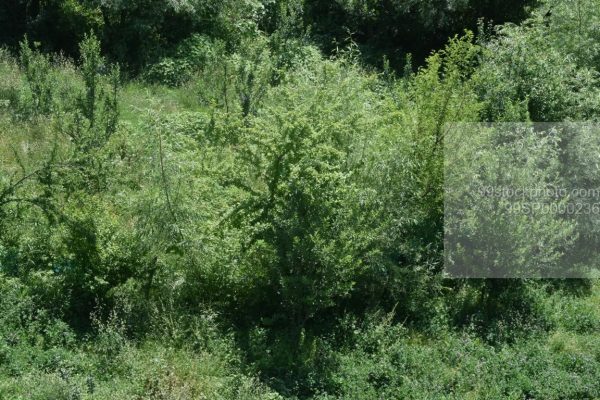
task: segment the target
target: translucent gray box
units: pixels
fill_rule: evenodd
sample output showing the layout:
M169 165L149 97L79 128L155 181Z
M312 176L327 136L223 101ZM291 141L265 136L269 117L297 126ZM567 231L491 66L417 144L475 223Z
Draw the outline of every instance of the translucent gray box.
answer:
M599 276L600 254L600 123L561 123L455 123L444 126L444 273L449 278L586 278Z

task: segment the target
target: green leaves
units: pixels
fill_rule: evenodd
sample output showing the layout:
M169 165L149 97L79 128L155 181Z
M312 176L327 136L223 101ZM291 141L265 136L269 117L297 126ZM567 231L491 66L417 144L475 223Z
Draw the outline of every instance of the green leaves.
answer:
M593 300L572 300L559 307L552 327L542 306L553 288L528 281L446 281L442 273L445 246L453 262L472 261L480 267L501 265L517 271L558 262L568 248L588 249L573 264L594 264L600 235L597 218L505 217L498 212L501 199L474 200L478 186L514 182L534 188L562 184L599 186L598 138L593 129L551 131L532 129L513 135L490 130L450 129L457 122L596 118L599 101L597 82L594 9L580 19L576 8L556 4L557 18L536 14L522 26L505 25L492 35L453 37L413 72L411 57L384 48L411 39L429 53L429 39L472 12L499 4L473 1L422 2L239 0L78 2L45 1L44 17L58 6L67 20L101 17L96 34L83 35L77 63L45 53L23 41L19 66L5 51L0 54L0 287L0 323L0 376L0 398L4 393L3 374L12 374L18 384L29 381L27 370L44 384L39 396L179 398L277 398L238 370L242 363L286 396L302 398L489 397L592 397L598 394L593 359L570 353L572 333L587 341L598 327ZM326 58L311 44L308 26L319 29L318 9L336 22L326 26L336 38L348 26L357 28L351 45ZM561 383L578 376L587 386L579 392L532 384L542 370ZM120 58L131 71L146 71L122 87L119 69L108 62ZM387 55L382 72L361 63L381 50ZM80 350L73 332L90 334ZM546 329L564 331L545 345ZM444 233L459 235L459 244L444 243ZM368 56L362 46L370 37L377 41ZM408 62L402 78L394 72L402 59ZM518 343L533 331L542 341ZM476 254L466 252L464 243L482 247ZM27 396L11 386L8 397ZM444 216L449 205L461 212ZM36 345L16 345L24 337ZM89 364L72 360L89 355Z
M54 109L53 88L54 84L50 61L48 56L40 53L39 48L39 43L33 44L38 48L32 49L27 38L20 43L20 55L19 60L24 72L29 88L31 99L29 102L27 99L21 100L23 111L34 115L47 115Z

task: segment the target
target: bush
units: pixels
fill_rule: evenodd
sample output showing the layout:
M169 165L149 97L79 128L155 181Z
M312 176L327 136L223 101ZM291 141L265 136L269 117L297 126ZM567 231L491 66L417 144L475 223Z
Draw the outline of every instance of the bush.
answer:
M163 58L161 61L151 66L145 74L145 79L151 82L164 84L164 85L176 87L189 81L192 75L192 67L186 61L169 58Z

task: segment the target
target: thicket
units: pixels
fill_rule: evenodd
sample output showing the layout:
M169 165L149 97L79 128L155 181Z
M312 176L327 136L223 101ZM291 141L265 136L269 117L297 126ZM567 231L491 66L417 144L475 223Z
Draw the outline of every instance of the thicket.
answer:
M528 130L518 139L484 135L460 138L461 147L448 159L446 122L597 121L600 97L598 79L600 2L546 0L519 25L481 26L477 38L470 30L451 38L416 70L397 71L387 61L379 71L366 65L363 41L375 36L374 47L392 57L380 42L416 6L423 11L414 23L437 39L423 43L424 51L471 15L483 16L471 2L426 7L416 3L390 14L387 5L334 2L345 12L362 12L355 20L375 31L324 56L307 29L325 3L237 1L207 2L23 2L13 0L13 6L0 8L0 15L14 24L26 22L19 30L3 32L5 43L20 40L18 54L0 53L0 398L31 399L295 399L467 398L496 399L592 399L600 397L600 286L596 278L581 280L460 280L443 278L444 225L460 224L489 210L475 207L463 220L444 220L444 201L465 201L464 193L444 193L444 161L460 164L475 146L481 147L481 179L499 179L499 165L514 174L534 165L542 172L522 178L527 185L561 182L556 160L566 160L586 185L597 183L599 140L583 132L550 139ZM595 222L573 226L549 219L544 226L494 226L498 238L510 231L516 259L500 261L527 268L537 261L519 258L534 238L544 241L537 254L540 260L556 260L567 246L594 248L599 239ZM537 142L536 154L498 153L498 147ZM48 22L67 16L84 19L70 30ZM432 28L425 11L442 10L444 23ZM127 78L115 60L142 71L136 79ZM331 23L316 22L321 32L339 38ZM501 19L518 18L520 11L512 7ZM42 50L63 50L76 58ZM26 19L11 17L25 10Z
M278 31L284 36L309 34L328 53L333 53L352 41L360 45L363 59L381 68L384 57L397 69L403 68L410 54L421 64L433 49L441 48L449 37L466 29L476 30L479 22L499 24L520 21L537 2L533 0L502 0L411 1L285 0L129 0L6 0L0 7L0 42L16 47L25 33L34 41L41 41L47 51L62 51L71 56L76 56L78 44L92 29L103 43L105 52L113 60L127 65L129 70L136 72L163 57L173 57L173 49L194 34L204 34L226 41L229 51L239 48L243 37L259 30L271 34Z

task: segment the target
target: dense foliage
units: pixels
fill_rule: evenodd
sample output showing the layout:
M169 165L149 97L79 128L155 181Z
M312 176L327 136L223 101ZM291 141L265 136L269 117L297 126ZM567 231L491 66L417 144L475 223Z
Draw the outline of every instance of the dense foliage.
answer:
M469 171L468 155L478 147L478 179L485 183L512 173L523 185L564 184L566 175L578 177L576 184L598 187L600 140L587 130L546 137L529 130L520 137L499 137L495 132L449 139L446 123L596 121L600 118L600 1L547 0L538 5L495 1L416 2L239 0L33 1L9 0L0 9L0 119L0 398L21 399L507 399L600 399L600 284L597 280L445 279L443 231L480 216L493 218L494 204L472 204L466 192L445 192L444 183L461 177L444 176L444 163L452 162L457 171ZM493 261L520 268L564 258L565 248L597 249L600 239L597 219L566 221L549 217L540 226L521 219L488 226L499 244L511 233L511 258ZM454 219L444 219L444 201L467 204L469 212ZM595 252L570 261L595 266ZM540 244L534 259L525 259L534 238ZM472 239L491 234L472 228ZM525 142L533 152L512 151ZM492 26L489 21L523 21ZM417 63L404 65L411 51Z
M328 53L345 46L352 40L360 45L365 59L381 67L383 58L391 60L396 67L403 67L410 53L422 62L430 51L443 45L451 35L461 33L465 28L476 30L478 23L501 23L521 20L536 0L455 0L451 1L293 0L85 0L6 0L0 7L0 40L15 47L25 33L42 43L47 50L63 51L72 56L77 53L77 45L91 29L101 38L106 51L111 57L136 70L148 63L170 54L172 49L194 33L206 34L227 41L230 50L240 46L242 37L260 30L270 33L278 31L285 36L300 36L311 31L314 38Z

